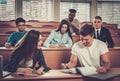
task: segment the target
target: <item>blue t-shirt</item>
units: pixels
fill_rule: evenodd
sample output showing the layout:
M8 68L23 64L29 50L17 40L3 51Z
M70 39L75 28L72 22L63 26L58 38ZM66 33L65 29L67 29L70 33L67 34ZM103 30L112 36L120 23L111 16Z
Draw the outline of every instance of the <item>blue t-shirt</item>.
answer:
M11 44L11 46L15 46L18 41L25 35L27 31L22 32L16 31L18 32L13 32L9 37L6 43Z

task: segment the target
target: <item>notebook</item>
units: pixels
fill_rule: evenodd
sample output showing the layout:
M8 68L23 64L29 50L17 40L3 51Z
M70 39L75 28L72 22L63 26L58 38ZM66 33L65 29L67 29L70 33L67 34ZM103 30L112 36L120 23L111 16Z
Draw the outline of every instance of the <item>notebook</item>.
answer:
M11 74L9 73L11 72L5 71L3 71L3 58L1 54L0 56L0 78L3 78Z
M92 66L89 66L85 67L77 67L76 69L77 73L82 74L80 75L86 76L94 74L98 74L99 73L95 71L98 70L94 67Z
M98 73L97 74L96 69L97 68L93 67L89 66L91 67L79 67L67 69L61 69L60 71L65 73L78 74L82 75L86 78L95 79L96 81L101 80L99 81L109 80L118 76L118 74L108 73Z
M103 81L107 80L107 81L116 77L118 77L118 75L117 74L109 73L105 73L101 74L95 74L87 76L85 77L98 80Z
M77 74L76 69L77 68L71 68L69 69L61 69L60 72L72 74Z
M96 72L96 68L94 67L77 67L75 68L63 69L62 68L61 72L75 74L80 74L84 76L86 76L94 74L99 74Z

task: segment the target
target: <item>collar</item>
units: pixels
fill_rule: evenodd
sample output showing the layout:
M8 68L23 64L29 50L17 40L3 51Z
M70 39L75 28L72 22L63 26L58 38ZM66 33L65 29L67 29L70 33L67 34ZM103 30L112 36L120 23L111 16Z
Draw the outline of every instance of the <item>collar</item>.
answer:
M98 31L96 30L101 31L101 26L99 29L95 29L95 31Z

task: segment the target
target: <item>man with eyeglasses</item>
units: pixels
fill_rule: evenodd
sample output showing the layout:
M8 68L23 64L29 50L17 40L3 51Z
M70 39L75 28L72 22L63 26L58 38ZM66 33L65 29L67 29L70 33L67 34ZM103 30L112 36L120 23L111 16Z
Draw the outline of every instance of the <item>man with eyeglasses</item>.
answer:
M27 31L25 29L25 20L22 18L20 17L16 19L15 24L16 22L16 26L18 29L18 31L12 33L8 38L7 42L5 44L6 49L7 48L14 47L19 40L25 35Z
M103 21L102 23L102 18L100 16L96 16L95 18L94 16L93 25L95 31L94 36L94 38L100 40L104 42L108 45L109 48L113 48L114 47L114 43L110 33L109 30L103 27L102 28Z

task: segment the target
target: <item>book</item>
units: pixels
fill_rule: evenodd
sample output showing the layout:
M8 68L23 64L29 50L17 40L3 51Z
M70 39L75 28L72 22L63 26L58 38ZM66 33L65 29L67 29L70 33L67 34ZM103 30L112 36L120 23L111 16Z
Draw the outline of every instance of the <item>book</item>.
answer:
M60 72L72 74L77 74L76 69L77 68L71 68L69 69L61 69Z
M77 67L76 69L77 73L82 75L85 76L91 75L93 74L97 74L99 73L95 71L98 70L94 67L90 66L91 67L87 66L89 67Z
M62 68L61 72L75 74L80 74L84 76L95 74L97 74L96 69L95 67L77 67L75 68L63 69Z
M62 69L61 72L75 74L79 74L83 76L85 78L95 79L98 80L102 81L114 78L118 76L118 74L114 74L109 72L104 73L100 73L96 72L97 68L93 67L89 66L91 67L79 67L67 69Z

